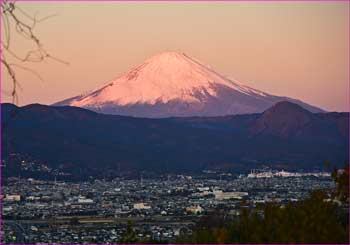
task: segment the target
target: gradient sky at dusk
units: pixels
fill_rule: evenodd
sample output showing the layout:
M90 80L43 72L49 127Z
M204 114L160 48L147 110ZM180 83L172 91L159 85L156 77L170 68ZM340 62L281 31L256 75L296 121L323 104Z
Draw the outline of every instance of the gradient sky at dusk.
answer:
M151 56L163 51L177 51L184 52L230 78L234 78L249 86L272 94L296 98L330 111L349 111L349 3L345 2L225 2L179 2L175 3L163 2L95 2L21 2L17 5L33 14L37 12L39 17L54 14L58 15L36 25L36 32L47 50L54 55L71 63L66 65L51 61L30 65L45 81L40 80L30 72L17 70L22 89L19 93L19 105L34 103L50 104L66 98L74 96L98 87L136 66ZM4 74L2 78L2 101L12 101L6 94L11 88L10 78ZM19 53L23 53L27 45L27 41L13 37L13 45Z

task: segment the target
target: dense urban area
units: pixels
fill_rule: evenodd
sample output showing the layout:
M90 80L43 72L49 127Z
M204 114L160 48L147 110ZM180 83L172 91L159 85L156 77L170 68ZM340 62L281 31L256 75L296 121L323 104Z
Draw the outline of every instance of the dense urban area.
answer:
M71 182L59 180L39 180L31 178L10 177L2 187L2 217L3 221L2 238L4 243L119 243L123 240L128 230L132 229L136 238L142 241L169 242L175 242L179 236L190 235L201 217L220 210L224 210L226 215L232 218L239 217L242 205L253 210L257 205L271 202L283 204L298 201L307 198L312 190L335 190L335 184L329 173L292 173L284 171L274 171L270 170L260 171L253 170L248 174L239 174L209 171L205 171L198 175L180 175L170 174L151 178L140 174L138 178L129 179L125 178L104 179L76 182Z

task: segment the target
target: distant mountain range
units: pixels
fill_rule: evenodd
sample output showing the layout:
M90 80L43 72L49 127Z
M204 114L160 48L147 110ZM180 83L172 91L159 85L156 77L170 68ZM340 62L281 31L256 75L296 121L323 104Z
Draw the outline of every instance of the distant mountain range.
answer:
M54 106L76 106L92 110L100 113L152 118L177 117L200 116L219 116L257 113L261 113L279 101L289 101L295 103L312 112L322 112L322 109L292 98L272 95L247 86L235 80L227 78L183 53L171 52L164 52L150 58L140 65L114 80L90 92L55 103Z
M21 107L10 104L1 104L2 128L2 157L6 160L10 159L11 154L19 153L46 164L51 167L61 169L76 175L97 175L103 173L117 173L123 171L184 172L199 171L204 169L242 171L266 165L282 169L304 169L323 168L325 161L330 161L333 166L340 166L349 161L349 113L312 113L296 104L284 101L278 103L262 113L214 117L186 117L155 119L136 118L123 116L99 114L85 109L67 106L59 107L35 104ZM8 161L7 165L15 164Z

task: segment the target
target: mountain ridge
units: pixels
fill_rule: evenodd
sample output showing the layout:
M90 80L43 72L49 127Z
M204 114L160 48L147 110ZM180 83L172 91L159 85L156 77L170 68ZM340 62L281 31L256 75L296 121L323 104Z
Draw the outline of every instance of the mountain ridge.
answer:
M200 171L204 169L244 171L261 166L262 164L287 169L305 169L322 168L325 161L329 160L335 166L341 166L349 160L349 113L309 113L310 121L306 124L294 124L295 118L288 116L286 120L291 122L286 134L283 125L277 124L277 131L271 131L269 127L259 128L257 122L263 118L266 125L274 124L279 111L272 110L272 116L266 119L263 113L214 117L186 117L154 119L101 114L77 107L57 107L42 105L31 105L23 107L17 107L10 104L2 104L2 159L11 159L11 154L19 153L27 155L54 168L59 168L78 176L84 171L84 175L104 174L107 170L114 174L120 169L124 171L164 171L177 172ZM276 107L283 110L300 111L299 107L295 105L291 108L283 103Z
M68 105L86 108L100 113L152 118L202 116L219 116L237 114L257 113L262 112L279 101L287 100L296 103L313 112L322 112L322 109L307 104L299 100L286 97L275 96L247 86L236 80L228 79L207 66L203 65L197 60L185 54L176 52L163 52L148 59L142 64L134 68L115 79L87 93L57 102L54 106Z

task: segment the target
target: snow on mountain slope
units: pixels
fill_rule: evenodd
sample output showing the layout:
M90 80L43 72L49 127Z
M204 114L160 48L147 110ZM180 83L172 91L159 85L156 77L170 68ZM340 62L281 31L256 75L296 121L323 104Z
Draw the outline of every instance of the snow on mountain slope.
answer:
M171 52L165 52L154 56L147 60L141 65L131 70L120 77L88 93L56 103L55 105L67 105L81 107L108 114L115 114L140 117L201 116L215 116L231 114L238 114L262 112L277 102L287 100L296 103L313 112L318 112L322 110L290 98L274 96L252 88L248 87L237 81L228 79L183 53Z

